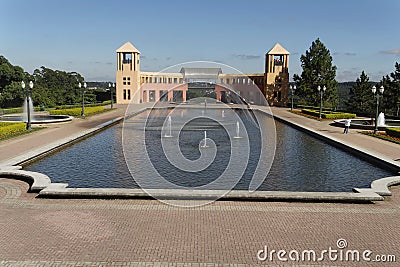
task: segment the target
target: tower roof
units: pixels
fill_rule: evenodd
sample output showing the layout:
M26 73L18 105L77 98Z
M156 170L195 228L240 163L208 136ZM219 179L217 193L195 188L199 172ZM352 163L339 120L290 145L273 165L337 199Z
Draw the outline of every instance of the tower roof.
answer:
M139 53L140 55L140 51L136 48L128 41L129 42L127 42L115 51L118 53L122 52L123 53L128 53L130 52L135 53Z
M266 53L268 54L281 55L288 55L291 53L289 52L278 43L276 43L274 47L270 50Z

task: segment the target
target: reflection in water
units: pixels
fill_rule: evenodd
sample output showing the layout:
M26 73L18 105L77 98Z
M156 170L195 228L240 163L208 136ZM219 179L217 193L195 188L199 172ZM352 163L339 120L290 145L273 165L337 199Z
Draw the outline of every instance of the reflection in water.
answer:
M391 173L372 165L349 154L282 123L276 121L277 141L275 157L272 167L264 182L258 190L315 191L350 191L355 187L369 187L372 180L392 175ZM98 134L57 153L26 167L27 170L42 172L48 175L55 182L66 182L71 187L112 187L133 188L138 187L130 174L125 162L121 144L122 124L110 128ZM211 181L220 174L228 163L230 154L230 142L224 129L217 123L195 120L185 126L184 130L179 134L179 145L184 156L189 159L194 160L200 156L199 144L204 137L204 128L198 127L199 123L207 123L207 137L214 141L218 149L216 159L206 170L196 173L187 173L172 166L160 151L161 126L166 114L161 109L158 113L162 119L154 122L146 133L146 140L153 140L145 144L148 152L158 172L171 182L176 184L190 186L198 186ZM241 179L234 189L244 190L248 189L250 178L257 165L260 151L260 133L250 120L243 118L247 130L249 134L251 155L248 165ZM147 114L143 113L132 119L134 128L142 125ZM172 124L185 114L183 110L178 116L172 119ZM133 159L139 169L141 158ZM237 125L232 123L232 132L236 131ZM219 114L221 117L221 110L216 110ZM157 188L157 184L151 187Z

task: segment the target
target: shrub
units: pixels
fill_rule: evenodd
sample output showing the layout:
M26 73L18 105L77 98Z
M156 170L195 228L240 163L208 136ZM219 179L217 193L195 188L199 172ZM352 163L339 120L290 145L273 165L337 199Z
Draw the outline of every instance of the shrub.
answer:
M0 139L5 137L23 132L26 130L26 124L22 122L20 123L14 123L4 122L0 122Z
M339 113L324 114L323 112L322 116L323 118L330 119L351 119L356 118L356 114L350 113L341 113L337 112Z
M400 138L400 129L398 128L386 128L386 134L390 136Z
M81 108L68 108L66 109L61 109L51 110L50 113L52 115L67 115L77 117L81 116ZM85 115L92 115L98 113L100 113L104 111L104 106L97 106L93 107L85 107Z

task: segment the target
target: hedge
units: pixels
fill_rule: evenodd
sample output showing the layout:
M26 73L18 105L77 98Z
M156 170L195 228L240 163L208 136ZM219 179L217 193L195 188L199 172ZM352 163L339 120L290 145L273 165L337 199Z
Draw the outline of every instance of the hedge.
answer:
M17 107L19 108L12 108L0 109L0 114L4 114L4 115L17 113L21 113L23 112L23 108L21 107ZM34 107L34 111L40 111L40 107Z
M356 118L356 114L350 113L335 112L329 111L324 111L321 115L322 118L327 119L349 119ZM319 117L319 111L308 109L302 109L302 113L313 116L318 117Z
M81 113L82 109L80 108L71 108L67 109L62 109L52 110L48 112L52 115L67 115L77 117L81 116ZM98 106L94 107L85 107L85 115L92 115L98 113L100 113L104 111L104 106Z
M390 136L400 138L400 129L398 128L386 128L386 134Z
M316 110L318 109L319 111L319 107L314 106L310 106L298 104L297 107L299 108L312 110ZM327 108L323 107L322 110L325 111L332 111L335 109L331 108Z
M85 102L85 107L91 107L102 106L109 105L111 104L111 100L107 100L100 103L94 103L86 104ZM65 109L78 108L82 106L82 104L76 104L72 105L66 105L56 106L56 109Z
M1 122L0 125L0 139L5 137L23 132L26 130L26 125L24 122L18 123Z

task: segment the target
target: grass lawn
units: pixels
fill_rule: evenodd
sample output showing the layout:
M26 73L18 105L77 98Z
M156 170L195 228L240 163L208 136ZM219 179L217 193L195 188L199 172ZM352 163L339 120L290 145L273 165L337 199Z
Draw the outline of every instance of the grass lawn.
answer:
M3 141L20 136L28 134L34 132L38 131L45 128L46 127L34 127L36 128L32 128L29 132L28 130L24 130L13 133L2 135L0 138L0 142ZM0 129L1 131L1 126Z

